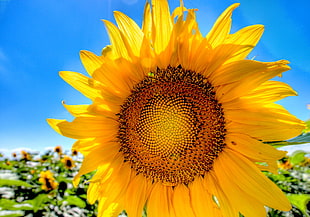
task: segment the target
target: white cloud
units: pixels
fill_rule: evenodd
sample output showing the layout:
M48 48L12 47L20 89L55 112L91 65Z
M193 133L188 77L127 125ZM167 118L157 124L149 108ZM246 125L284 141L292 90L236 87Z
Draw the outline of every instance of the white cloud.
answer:
M295 151L300 150L307 152L309 152L310 154L310 143L305 143L307 144L296 145L283 147L279 148L280 150L287 151L289 156L290 155Z

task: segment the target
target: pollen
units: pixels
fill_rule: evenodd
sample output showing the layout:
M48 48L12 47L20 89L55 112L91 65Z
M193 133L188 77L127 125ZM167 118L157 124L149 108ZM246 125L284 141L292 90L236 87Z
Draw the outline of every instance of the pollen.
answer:
M226 133L224 113L221 104L216 100L216 96L214 88L203 75L190 70L186 70L180 66L174 67L169 67L165 69L158 69L150 73L139 83L133 87L131 94L126 99L121 108L118 118L119 125L118 138L121 145L120 150L123 154L125 162L129 162L130 166L138 174L143 174L146 178L150 179L154 182L160 182L166 185L173 186L180 183L187 184L191 182L198 176L203 176L212 169L213 163L216 158L225 146L225 137Z

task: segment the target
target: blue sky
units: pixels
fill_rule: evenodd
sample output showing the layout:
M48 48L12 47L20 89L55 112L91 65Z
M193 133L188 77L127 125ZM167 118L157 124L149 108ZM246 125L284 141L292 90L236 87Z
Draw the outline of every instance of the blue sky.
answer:
M79 59L79 50L88 50L99 55L102 48L110 43L101 19L113 20L113 10L122 11L132 18L141 26L144 3L144 0L21 0L0 0L0 92L1 96L0 129L0 150L11 150L22 147L43 151L45 147L53 147L61 144L65 149L69 149L74 141L56 134L45 122L45 118L73 119L62 106L60 101L65 100L67 104L83 104L91 102L67 84L58 76L58 71L74 71L85 73ZM279 102L283 105L292 113L301 119L305 120L310 118L310 112L305 106L310 103L310 63L309 59L310 43L310 15L308 11L309 5L308 0L301 0L293 2L288 0L240 0L241 6L234 11L232 32L251 24L265 24L265 32L259 44L249 56L261 61L274 61L280 59L290 60L292 69L284 74L280 80L290 84L300 95L296 97L290 97ZM219 14L231 4L237 2L229 0L184 0L185 6L189 8L198 8L197 16L202 33L206 34L209 30ZM179 4L179 0L169 0L172 9Z

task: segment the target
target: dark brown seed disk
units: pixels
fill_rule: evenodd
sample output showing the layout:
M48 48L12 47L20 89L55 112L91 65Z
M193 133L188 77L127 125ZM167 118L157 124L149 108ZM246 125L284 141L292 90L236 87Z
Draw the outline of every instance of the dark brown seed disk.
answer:
M212 167L215 159L225 146L224 142L226 133L224 113L221 105L216 99L214 88L212 86L205 77L198 73L180 67L169 67L165 69L158 69L154 72L149 73L141 82L134 86L131 94L125 101L118 116L119 126L118 136L121 146L120 150L123 154L124 160L129 162L138 175L141 173L147 178L155 182L159 181L167 185L173 186L179 183L187 184L193 181L195 177L205 175Z

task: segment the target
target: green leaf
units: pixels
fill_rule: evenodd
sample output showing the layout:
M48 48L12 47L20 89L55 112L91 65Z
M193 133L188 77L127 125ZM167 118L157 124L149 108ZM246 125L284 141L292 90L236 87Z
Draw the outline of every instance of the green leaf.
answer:
M12 200L6 199L0 199L0 204L1 210L13 210L11 209L15 206L14 205L18 204L18 203Z
M25 201L22 203L18 203L13 200L5 199L1 199L0 202L1 211L2 210L15 211L20 210L24 211L25 210L31 210L33 209L32 205L31 205Z
M5 186L22 186L30 188L34 187L33 186L26 182L19 180L14 180L4 179L0 179L0 187Z
M44 204L48 201L49 201L48 195L44 194L39 194L37 197L31 200L24 201L26 202L34 206L33 207L34 212L36 212L44 207Z
M14 212L12 213L5 214L0 216L3 217L20 217L24 216L24 213L21 213L17 212L19 213Z
M299 164L305 160L305 156L307 153L303 151L299 150L294 152L293 152L292 156L290 158L290 162L295 165L298 164Z
M295 206L302 211L305 216L309 217L309 216L306 211L307 209L307 205L310 201L310 195L304 194L289 194L287 196L290 202Z
M63 201L67 201L68 203L68 205L73 205L77 206L81 208L85 208L86 206L86 205L85 201L75 196L69 196Z
M270 142L266 142L266 143L271 145L277 148L285 146L298 145L303 144L310 143L310 132L306 133L305 133L298 136L292 139L285 141Z

